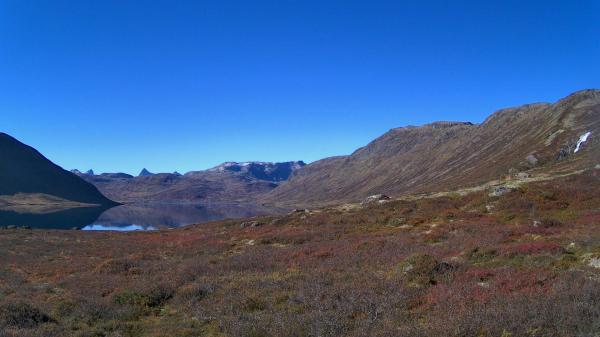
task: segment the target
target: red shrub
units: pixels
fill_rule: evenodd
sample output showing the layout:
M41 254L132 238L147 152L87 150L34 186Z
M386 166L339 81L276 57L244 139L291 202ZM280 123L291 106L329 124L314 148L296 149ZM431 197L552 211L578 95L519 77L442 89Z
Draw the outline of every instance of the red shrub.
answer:
M549 253L553 254L562 252L564 249L559 244L551 242L525 242L511 245L503 247L501 251L503 255L533 255L545 253Z

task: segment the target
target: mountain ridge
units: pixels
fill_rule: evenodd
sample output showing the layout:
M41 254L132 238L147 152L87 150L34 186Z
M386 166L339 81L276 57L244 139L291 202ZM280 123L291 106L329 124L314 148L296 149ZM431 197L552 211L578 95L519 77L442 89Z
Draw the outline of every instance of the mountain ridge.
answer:
M246 202L251 201L277 186L281 182L285 180L296 170L305 165L303 161L293 161L280 163L260 162L227 162L206 170L188 172L183 175L176 173L159 173L134 177L121 173L104 173L100 175L91 175L80 174L80 177L95 185L106 195L121 202Z
M477 184L522 171L552 169L573 169L594 166L593 158L598 158L598 138L593 136L600 133L600 91L593 89L586 89L574 93L553 103L536 103L501 109L493 113L480 124L465 122L434 122L423 125L394 128L349 155L326 158L310 164L299 170L287 181L264 197L263 202L278 203L284 202L297 205L310 205L360 200L370 194L385 193L393 195L429 192L439 188L448 189ZM586 149L581 155L573 155L577 139L586 132L591 132Z

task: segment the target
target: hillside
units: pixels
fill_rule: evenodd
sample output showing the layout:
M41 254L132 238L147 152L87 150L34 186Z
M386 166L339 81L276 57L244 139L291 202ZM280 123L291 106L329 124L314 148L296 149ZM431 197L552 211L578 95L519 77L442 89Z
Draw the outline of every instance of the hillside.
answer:
M13 195L18 193L31 194L43 194L61 198L70 201L89 204L105 205L106 206L116 204L105 197L92 185L70 172L66 171L53 163L33 148L24 144L4 133L0 133L0 178L0 195Z
M592 167L600 162L600 90L583 90L575 93L553 104L547 103L530 104L497 111L479 125L462 122L438 122L419 127L412 126L393 129L350 155L324 159L308 165L294 174L289 180L264 197L265 202L304 205L313 205L360 200L369 195L380 193L396 195L444 190L473 185L519 173L534 174L541 172L579 169Z
M302 161L297 162L274 163L252 162L240 163L228 162L208 170L188 172L184 175L172 173L163 173L143 175L136 177L120 173L107 173L99 175L80 174L79 176L98 187L102 193L115 200L122 202L157 201L166 202L239 202L249 201L274 189L281 181L285 181L295 171L305 165Z

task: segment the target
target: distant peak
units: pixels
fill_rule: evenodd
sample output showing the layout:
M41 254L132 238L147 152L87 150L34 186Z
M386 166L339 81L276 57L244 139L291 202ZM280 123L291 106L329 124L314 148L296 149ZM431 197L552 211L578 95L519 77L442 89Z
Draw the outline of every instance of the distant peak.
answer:
M245 168L248 168L252 166L256 166L271 167L285 165L289 165L295 168L297 168L307 165L302 161L278 162L273 162L251 161L245 162L225 162L219 165L208 170L209 171L225 171L223 170L239 171Z
M155 174L153 173L152 173L145 168L143 168L139 174L138 176L140 177L151 176Z
M246 161L248 162L226 162L205 171L194 171L186 173L185 176L196 176L204 174L208 172L233 174L255 179L277 182L287 180L293 172L301 168L306 165L303 161L273 162Z
M77 169L73 169L69 172L79 175L88 175L92 176L95 175L94 171L92 169L86 170L88 171L83 172Z

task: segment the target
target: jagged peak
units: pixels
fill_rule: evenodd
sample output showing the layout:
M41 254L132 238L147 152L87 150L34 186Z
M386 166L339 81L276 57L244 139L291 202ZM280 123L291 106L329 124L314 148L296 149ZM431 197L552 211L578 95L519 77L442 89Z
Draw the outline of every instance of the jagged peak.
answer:
M145 168L143 168L139 174L140 175L137 175L141 177L154 175L153 173L149 171Z
M225 162L219 165L212 168L208 169L208 171L222 171L229 168L236 167L246 168L253 165L270 167L271 166L282 165L289 164L295 166L302 166L307 165L302 161L275 162L250 161L244 162Z

